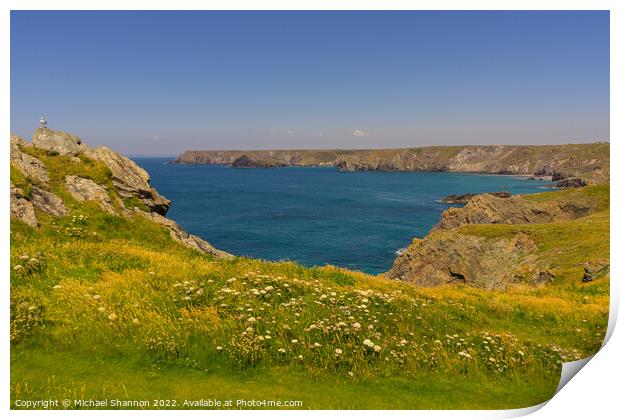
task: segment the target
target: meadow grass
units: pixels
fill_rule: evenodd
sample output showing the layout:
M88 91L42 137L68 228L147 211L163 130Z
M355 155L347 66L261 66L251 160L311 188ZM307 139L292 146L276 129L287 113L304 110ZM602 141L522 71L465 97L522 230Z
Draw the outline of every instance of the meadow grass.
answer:
M106 214L94 203L67 200L70 214L55 219L38 213L42 227L34 229L18 221L11 220L11 407L19 399L72 398L167 399L268 399L305 401L303 408L511 408L535 405L551 397L557 385L562 362L586 357L597 351L606 332L608 312L609 275L605 273L586 285L580 280L585 260L609 257L609 209L573 221L536 225L465 226L459 229L481 236L508 235L524 230L535 239L542 259L547 257L558 275L552 284L541 286L513 285L506 291L486 291L463 286L448 286L428 289L334 267L304 267L291 262L272 262L243 258L222 261L186 248L173 241L165 229L138 215L131 218ZM52 188L65 197L61 181L67 173L89 174L105 184L111 180L101 168L50 164L57 157L39 156L49 165ZM606 189L588 190L576 190L599 197L604 208ZM27 181L16 173L11 179L22 188Z

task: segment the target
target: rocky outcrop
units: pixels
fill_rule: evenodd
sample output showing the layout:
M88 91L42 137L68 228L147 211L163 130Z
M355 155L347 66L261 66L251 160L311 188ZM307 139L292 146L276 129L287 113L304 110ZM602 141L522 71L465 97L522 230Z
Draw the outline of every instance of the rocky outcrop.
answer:
M586 186L586 182L582 179L581 178L571 177L573 178L569 178L558 180L558 181L555 185L556 187L561 188L576 188Z
M94 149L89 149L85 151L86 156L104 163L112 171L112 182L118 193L122 197L127 198L136 197L140 199L146 207L161 215L165 215L170 205L170 201L158 193L150 184L150 178L147 172L130 159L106 147L98 147Z
M102 186L89 179L79 177L77 176L69 175L65 177L65 186L68 192L78 201L85 201L89 200L97 202L103 209L109 213L114 214L116 213L110 197L105 188Z
M27 143L19 137L11 135L10 158L11 164L15 167L22 173L29 178L40 185L45 185L49 180L48 172L46 166L38 159L21 151L20 147L27 147Z
M501 234L493 234L493 229L482 230L490 234L474 234L480 230L466 230L467 225L521 225L573 220L587 215L597 210L595 205L581 199L554 199L536 200L526 196L514 196L503 198L490 194L474 195L463 208L451 208L443 212L440 221L424 239L416 239L397 257L391 270L385 274L388 278L411 282L420 286L434 286L459 283L486 289L503 289L512 283L538 284L552 282L556 276L546 262L537 258L537 246L533 239L524 232L510 229Z
M537 248L535 242L526 235L521 233L509 238L487 238L470 235L457 235L450 231L442 231L431 235L424 239L415 239L407 249L396 261L388 276L395 279L411 281L420 286L436 286L444 284L465 284L484 289L503 289L517 278L522 282L537 283L541 281L541 273L547 270L529 268L528 259Z
M142 212L138 211L137 213L169 229L170 235L172 239L190 248L213 255L218 258L228 259L233 257L231 254L217 249L207 242L200 238L185 231L174 221L164 217L156 213Z
M572 201L562 200L540 203L529 200L521 196L514 196L503 198L490 194L483 194L472 197L463 208L450 208L444 211L440 221L433 229L453 229L465 224L510 224L543 223L560 220L568 220L587 215L595 209L587 202L582 200Z
M44 163L26 152L31 146L49 151L47 159L56 159L56 155L66 156L77 164L83 163L81 157L86 157L103 163L110 171L113 189L108 190L103 186L90 179L74 175L66 175L61 185L78 201L93 201L99 204L106 212L127 217L143 216L165 227L170 233L171 238L185 246L221 258L232 258L232 255L217 249L202 239L185 231L175 222L164 217L171 202L159 194L150 184L150 178L147 172L130 159L106 147L92 148L84 143L80 138L61 131L40 128L35 131L32 146L18 136L11 136L11 164L27 178L23 189L11 184L11 217L21 220L32 227L39 227L35 209L56 216L63 216L69 213L60 197L49 191L50 176ZM120 198L140 201L145 207L132 206L128 209ZM23 190L28 186L28 194ZM149 209L144 212L141 208Z
M30 195L30 201L34 207L55 217L67 215L68 211L61 198L51 192L32 185Z
M242 161L253 162L267 162L271 166L283 165L288 166L333 166L345 171L381 171L468 172L496 174L529 175L555 177L554 181L577 177L582 179L586 184L600 184L609 182L609 143L601 142L585 144L572 144L552 146L438 146L397 149L345 150L275 150L241 151L186 151L175 160L176 163L197 164L219 164L232 165L235 160L243 157ZM248 167L244 165L235 165L241 167Z
M38 227L38 221L35 213L33 204L27 199L23 190L11 184L10 187L10 207L11 217L22 221L32 227Z
M468 193L463 194L451 194L445 197L441 200L443 203L450 204L465 204L469 202L472 198L481 194ZM512 194L508 192L502 192L494 192L486 193L496 197L503 198L507 198L512 196Z
M37 128L34 133L32 140L32 144L36 147L62 155L75 156L81 151L82 140L78 137L63 131L56 131L45 128Z

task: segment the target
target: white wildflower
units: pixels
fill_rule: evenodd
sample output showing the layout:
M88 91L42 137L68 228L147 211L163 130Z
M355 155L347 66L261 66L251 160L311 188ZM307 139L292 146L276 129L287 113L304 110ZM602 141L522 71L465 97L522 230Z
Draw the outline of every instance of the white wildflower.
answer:
M369 339L365 339L363 342L364 345L370 347L374 347L374 343Z

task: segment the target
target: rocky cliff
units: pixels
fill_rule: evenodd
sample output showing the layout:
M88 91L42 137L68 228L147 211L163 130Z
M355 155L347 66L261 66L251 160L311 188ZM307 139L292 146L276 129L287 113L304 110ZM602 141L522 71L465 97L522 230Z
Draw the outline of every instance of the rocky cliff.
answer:
M74 200L78 203L88 201L96 202L104 212L122 217L143 217L163 226L174 240L188 247L222 258L231 257L228 253L218 250L202 239L188 233L176 223L165 216L171 203L150 185L150 178L147 172L130 159L106 147L90 147L78 137L62 131L40 128L35 131L31 144L13 134L10 139L11 183L10 189L11 207L11 216L35 228L40 224L37 213L58 217L68 215L70 210L66 200ZM47 166L53 166L53 171Z
M556 181L574 179L569 182L564 181L563 186L572 186L576 184L599 184L609 182L609 143L596 143L549 146L457 146L448 147L440 146L399 149L345 150L266 150L244 151L186 151L175 160L176 163L195 164L219 164L232 165L235 160L243 157L242 161L252 162L252 166L333 166L345 171L369 170L374 171L439 171L546 176Z
M526 196L497 197L491 194L474 195L463 208L451 208L443 212L440 222L422 239L414 239L408 247L396 260L391 270L385 275L389 278L410 282L422 286L437 286L445 284L464 284L485 289L504 289L514 283L539 284L555 281L557 272L569 272L573 281L580 279L583 274L578 270L587 268L595 258L599 265L608 266L610 261L592 250L590 235L596 235L597 230L608 231L609 215L608 201L604 195L609 192L607 185Z

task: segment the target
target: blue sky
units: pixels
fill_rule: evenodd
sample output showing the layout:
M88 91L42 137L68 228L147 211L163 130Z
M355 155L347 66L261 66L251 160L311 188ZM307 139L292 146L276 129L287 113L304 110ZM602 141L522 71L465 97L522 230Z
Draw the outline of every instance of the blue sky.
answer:
M11 12L11 131L29 139L41 115L47 118L50 128L67 130L84 138L90 145L103 144L129 154L175 154L187 149L344 148L394 147L443 144L545 144L609 140L609 12L114 12L18 12Z

